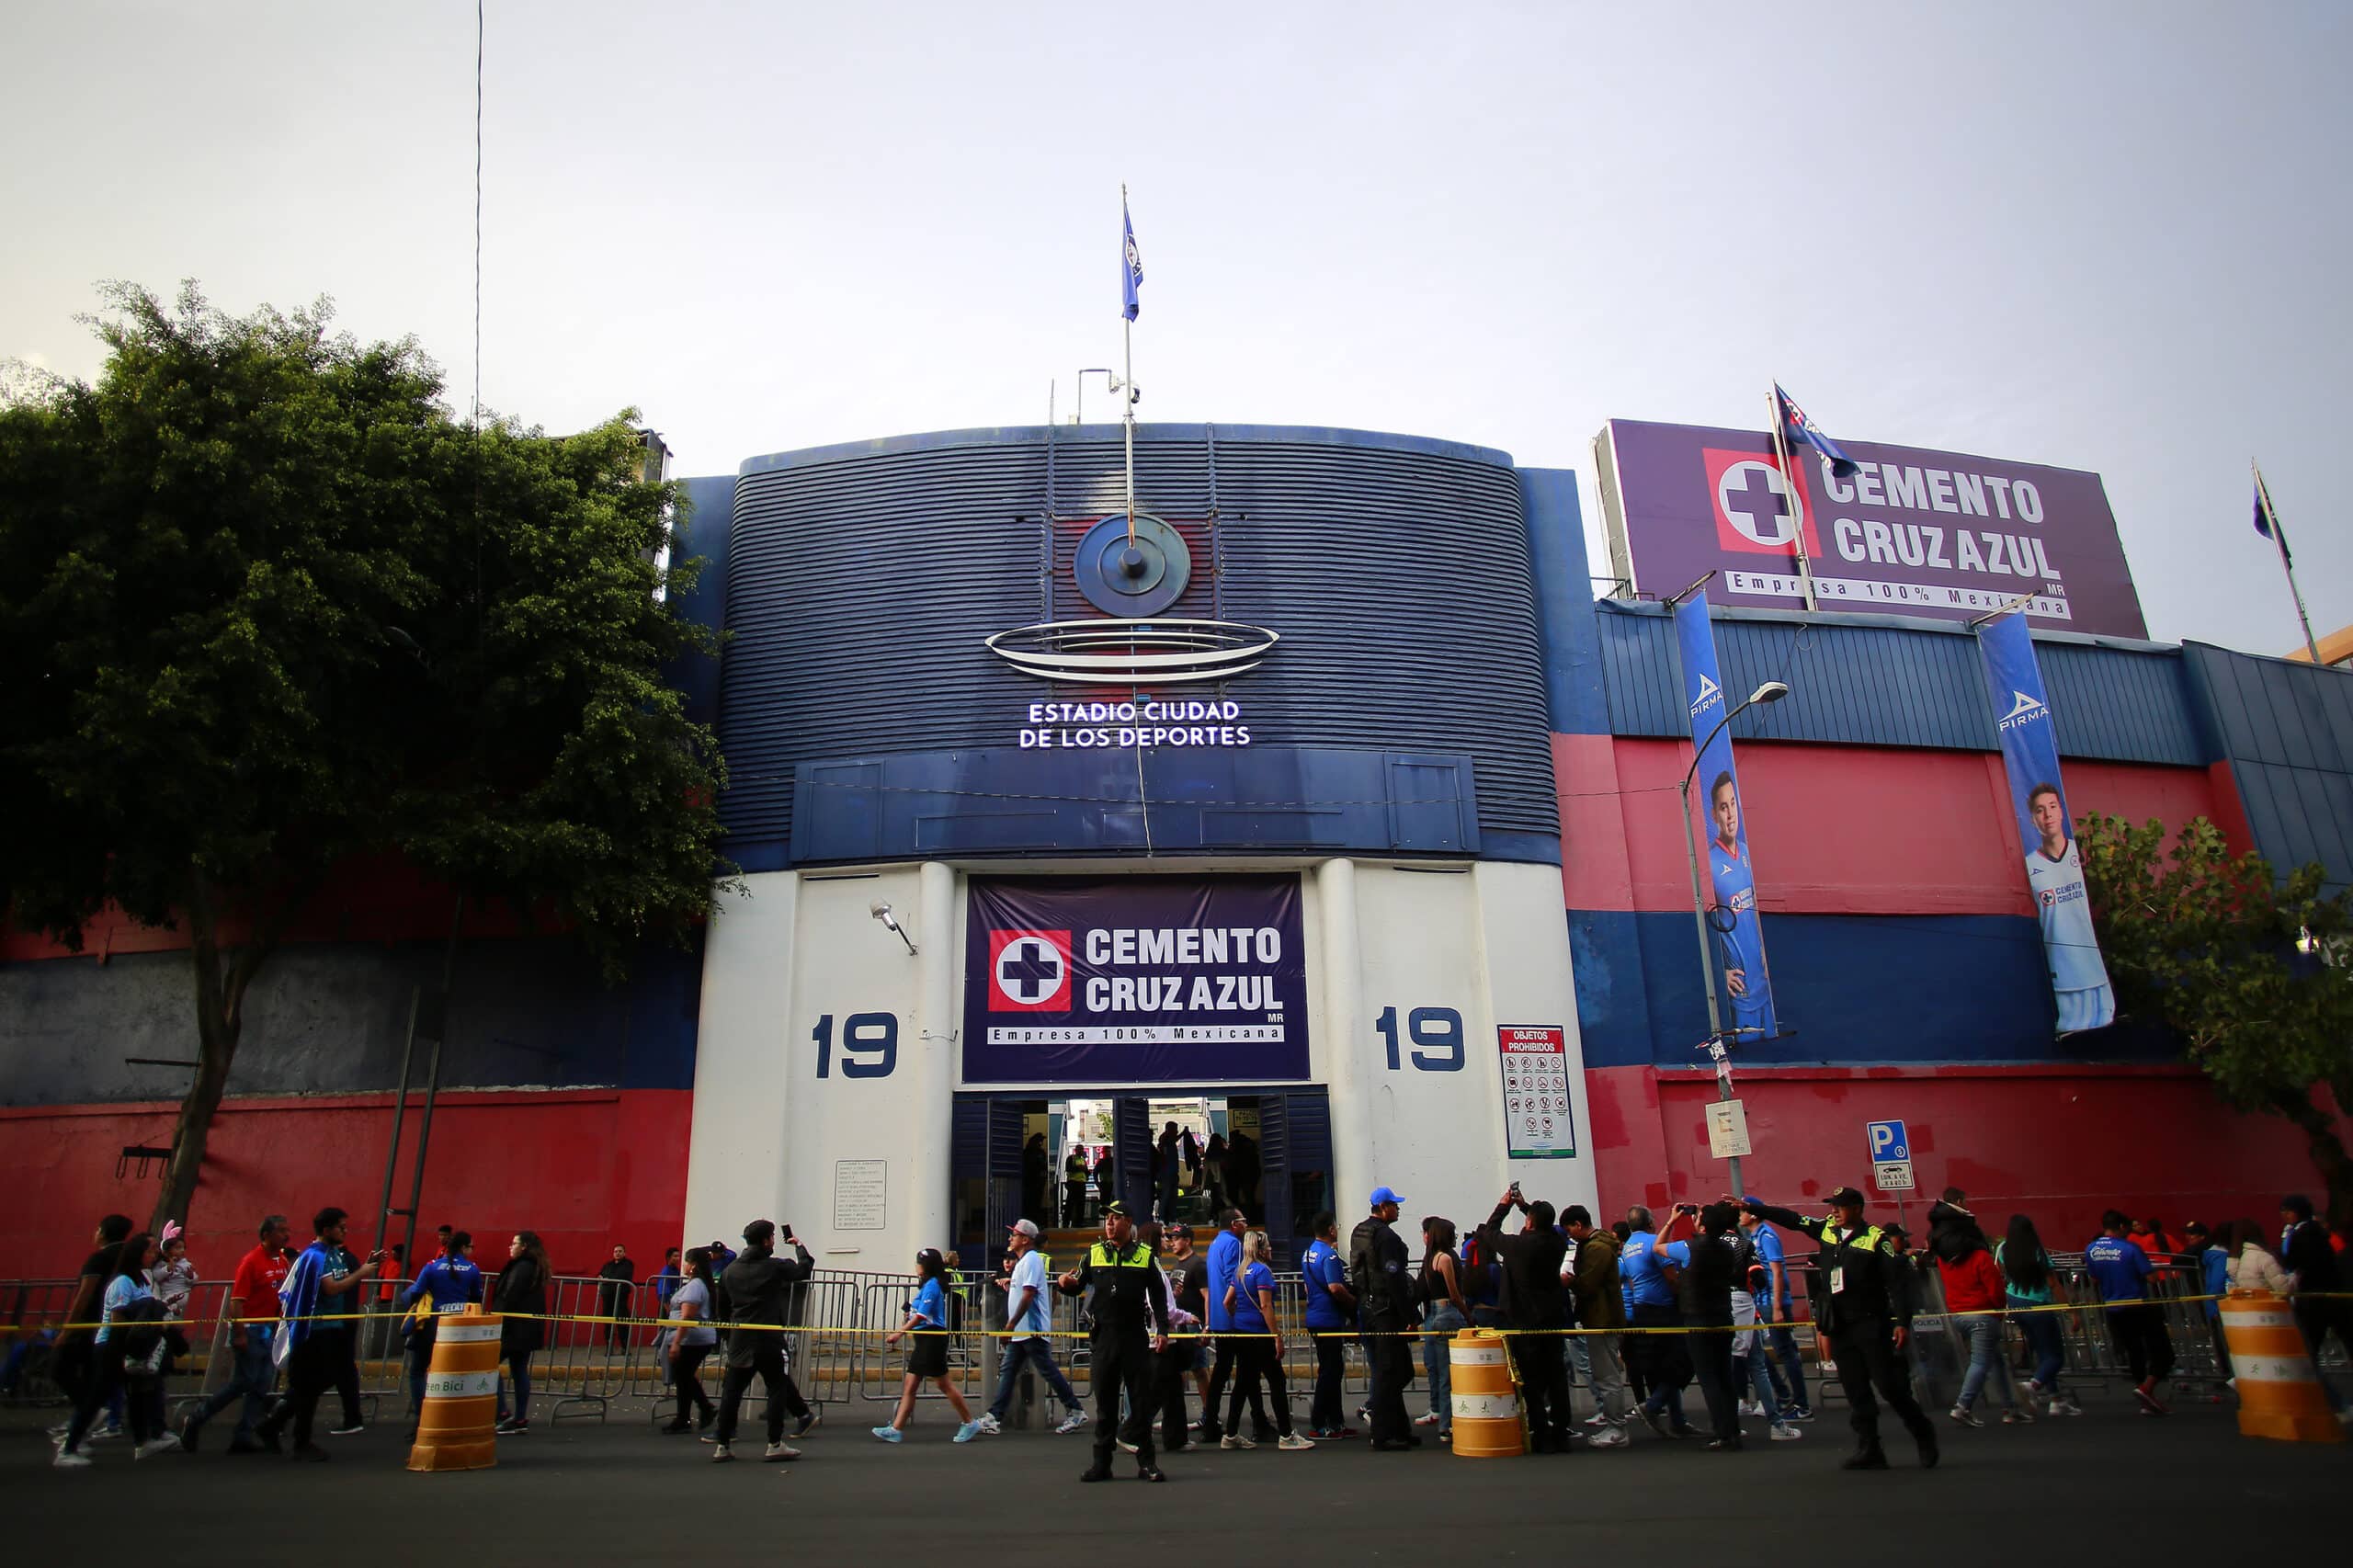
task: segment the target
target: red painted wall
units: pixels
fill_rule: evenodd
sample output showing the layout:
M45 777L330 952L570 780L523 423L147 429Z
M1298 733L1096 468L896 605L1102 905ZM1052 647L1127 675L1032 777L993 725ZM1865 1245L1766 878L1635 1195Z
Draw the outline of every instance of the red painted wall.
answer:
M2024 858L1998 754L1748 742L1737 751L1760 904L1774 912L1890 915L2032 915L2023 870ZM1659 912L1690 907L1688 860L1677 789L1691 753L1682 741L1554 735L1553 749L1563 829L1565 903L1571 909ZM2070 761L2064 774L2071 809L2178 823L2201 814L2214 819L2245 848L2245 824L2227 779L2208 769Z
M418 1222L427 1250L433 1227L445 1221L473 1233L480 1259L504 1258L506 1240L520 1227L540 1232L560 1273L594 1274L618 1240L646 1275L659 1268L665 1248L680 1243L692 1093L681 1089L447 1093L438 1102ZM392 1119L392 1095L234 1099L223 1103L210 1134L205 1168L189 1217L190 1254L206 1278L226 1278L266 1212L285 1212L303 1238L311 1213L332 1203L350 1210L354 1250L370 1248ZM143 1226L152 1213L157 1182L114 1175L124 1144L169 1142L175 1106L0 1108L0 1278L69 1275L87 1253L89 1233L105 1212L120 1210ZM419 1118L413 1099L402 1142L413 1153ZM394 1205L404 1204L410 1174L405 1157L394 1188Z
M1947 1185L1961 1187L1990 1230L2014 1211L2030 1214L2052 1248L2076 1249L2097 1233L2098 1215L2109 1206L2164 1219L2176 1233L2186 1221L2252 1218L2271 1222L2282 1193L2319 1187L2300 1137L2281 1119L2230 1112L2194 1072L2176 1067L2056 1065L2005 1068L1782 1068L1742 1072L1736 1084L1756 1153L1743 1161L1747 1189L1800 1209L1840 1183L1868 1187L1864 1123L1900 1118L1912 1139L1917 1192L1907 1196L1901 1213L1923 1235L1927 1207ZM1729 1187L1725 1165L1709 1156L1703 1107L1717 1096L1709 1074L1626 1066L1586 1073L1602 1202L1614 1219L1628 1204L1711 1199ZM1893 1199L1873 1205L1875 1217L1898 1217Z

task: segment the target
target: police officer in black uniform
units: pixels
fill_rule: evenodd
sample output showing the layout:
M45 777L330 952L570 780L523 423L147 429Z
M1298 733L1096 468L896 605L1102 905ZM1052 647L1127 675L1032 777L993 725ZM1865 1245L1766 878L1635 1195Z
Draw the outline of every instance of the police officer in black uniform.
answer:
M1079 1479L1088 1483L1110 1480L1115 1440L1131 1444L1139 1460L1139 1479L1158 1483L1166 1478L1155 1465L1153 1435L1154 1356L1166 1346L1169 1322L1165 1283L1152 1249L1136 1240L1133 1221L1124 1201L1114 1200L1104 1208L1103 1239L1093 1244L1081 1268L1063 1274L1055 1283L1062 1294L1076 1296L1092 1290L1091 1381L1097 1403L1093 1464ZM1121 1392L1127 1395L1129 1416L1123 1426L1119 1418Z
M1816 1298L1816 1320L1828 1333L1859 1448L1842 1464L1847 1470L1885 1470L1889 1465L1880 1442L1875 1390L1915 1438L1923 1469L1934 1468L1939 1457L1935 1427L1912 1395L1906 1352L1913 1313L1902 1262L1884 1229L1863 1222L1863 1195L1849 1186L1829 1194L1829 1217L1810 1219L1748 1196L1743 1205L1768 1221L1802 1232L1816 1240L1821 1292Z

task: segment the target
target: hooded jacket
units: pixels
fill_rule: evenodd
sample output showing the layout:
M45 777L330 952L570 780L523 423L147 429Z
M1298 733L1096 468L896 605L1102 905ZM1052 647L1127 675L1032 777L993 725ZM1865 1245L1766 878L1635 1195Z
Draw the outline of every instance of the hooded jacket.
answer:
M796 1258L778 1258L773 1245L748 1245L724 1270L721 1278L730 1324L789 1324L788 1301L790 1287L811 1278L814 1260L805 1247L795 1244ZM783 1348L787 1337L778 1332L739 1331L727 1335L727 1366L745 1369L755 1366L755 1353L763 1347Z
M1932 1256L1941 1263L1959 1264L1973 1252L1988 1249L1988 1243L1973 1213L1957 1205L1940 1201L1930 1209L1928 1247Z

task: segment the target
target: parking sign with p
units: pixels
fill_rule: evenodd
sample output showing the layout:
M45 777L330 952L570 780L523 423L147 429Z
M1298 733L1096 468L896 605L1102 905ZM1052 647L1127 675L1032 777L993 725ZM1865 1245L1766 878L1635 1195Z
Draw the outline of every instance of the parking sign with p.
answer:
M1870 1160L1875 1163L1910 1160L1908 1138L1904 1123L1901 1120L1868 1121L1867 1131Z

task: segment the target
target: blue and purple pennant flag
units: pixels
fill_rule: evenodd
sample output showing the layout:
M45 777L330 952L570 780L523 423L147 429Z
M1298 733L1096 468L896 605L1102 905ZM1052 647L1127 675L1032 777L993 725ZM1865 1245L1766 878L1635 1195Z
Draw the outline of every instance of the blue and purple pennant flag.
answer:
M1132 322L1139 316L1139 290L1144 276L1123 190L1122 204L1123 236L1122 286L1123 290L1123 314L1126 320Z
M2276 542L2285 562L2292 565L2292 558L2285 540L2284 533L2272 510L2266 489L2257 471L2255 477L2254 526L2258 534Z
M1802 441L1828 460L1834 476L1844 479L1856 473L1859 466L1807 416L1777 382L1774 389L1779 416L1788 438L1793 442Z

